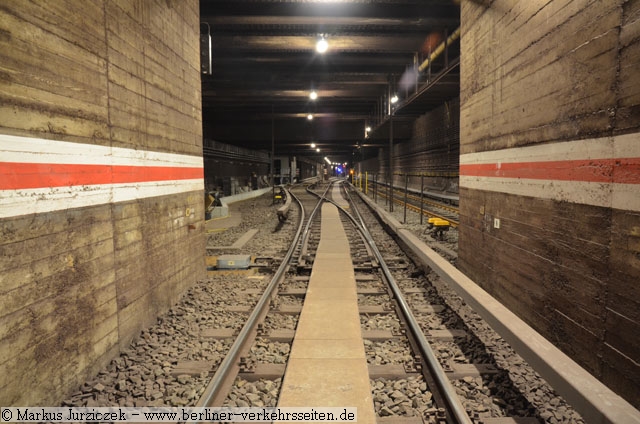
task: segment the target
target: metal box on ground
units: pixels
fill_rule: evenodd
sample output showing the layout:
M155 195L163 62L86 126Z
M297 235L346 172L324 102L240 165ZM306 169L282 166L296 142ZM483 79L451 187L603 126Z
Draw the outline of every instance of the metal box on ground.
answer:
M218 257L217 262L216 269L248 269L251 262L251 255L222 255Z

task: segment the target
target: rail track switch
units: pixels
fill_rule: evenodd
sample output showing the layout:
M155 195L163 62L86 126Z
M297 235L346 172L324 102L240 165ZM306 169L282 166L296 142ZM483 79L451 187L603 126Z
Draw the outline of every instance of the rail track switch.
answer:
M217 262L216 269L248 269L251 263L251 255L222 255L217 258Z

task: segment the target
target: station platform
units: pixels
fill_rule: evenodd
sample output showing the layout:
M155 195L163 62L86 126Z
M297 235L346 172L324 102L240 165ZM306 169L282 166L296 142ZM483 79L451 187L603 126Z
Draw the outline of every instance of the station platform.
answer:
M321 236L297 330L283 382L278 407L357 407L357 422L372 423L376 420L360 323L355 278L349 244L336 207L326 202L322 207Z
M232 204L229 204L227 208L226 215L215 217L205 221L205 228L207 233L211 233L223 231L229 228L236 227L242 223L242 211L243 207L242 203L236 203Z

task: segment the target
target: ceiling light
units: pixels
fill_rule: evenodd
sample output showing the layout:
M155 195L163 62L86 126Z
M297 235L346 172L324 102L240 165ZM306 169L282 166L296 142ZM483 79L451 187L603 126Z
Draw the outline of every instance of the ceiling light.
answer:
M321 54L326 52L328 49L328 44L327 40L323 37L322 37L317 41L316 46L316 51Z
M309 96L311 100L316 100L318 97L318 95L316 91L311 91L311 92Z
M315 143L311 143L311 148L316 148L316 144Z
M365 132L370 132L371 131L371 127L369 126L367 126L365 130L367 131Z
M331 164L331 161L326 157L324 157L324 160L329 164Z
M399 100L397 95L394 94L394 95L390 100L392 104L394 104Z
M320 153L318 152L320 152L320 148L316 148L316 152Z
M307 119L311 121L312 119L313 121L314 116L313 118L313 114L308 114L307 117Z

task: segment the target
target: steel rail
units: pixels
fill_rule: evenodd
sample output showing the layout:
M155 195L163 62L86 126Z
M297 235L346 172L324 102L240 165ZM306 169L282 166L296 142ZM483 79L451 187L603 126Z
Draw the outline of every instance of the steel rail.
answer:
M454 207L434 201L430 200L424 200L423 198L423 203L426 204L430 205L434 207L449 211L454 213L459 214L459 208ZM414 194L408 194L407 197L412 200L416 201L420 201L420 197ZM405 193L401 190L396 190L396 193L399 192L404 194Z
M220 364L216 372L206 388L198 403L198 406L208 406L211 401L218 392L234 366L238 363L242 349L248 338L250 333L254 330L257 325L259 316L264 313L269 304L274 290L281 280L285 272L289 266L289 261L293 255L296 246L302 231L305 216L305 212L302 203L296 196L289 192L299 205L301 212L299 225L293 242L281 264L271 280L233 344L223 361ZM197 423L201 421L197 420L188 422L192 423Z
M459 221L443 215L427 210L423 208L422 211L423 215L425 215L443 219L449 221L452 227L456 228L459 225ZM413 210L418 213L420 213L420 208L410 203L405 204L409 209ZM399 205L404 205L404 201L394 198L393 201ZM388 197L384 194L380 193L378 195L386 199Z
M345 209L332 200L314 192L307 190L311 193L337 207L343 214L349 218L369 245L377 260L403 314L411 332L416 341L429 370L445 400L447 409L455 420L455 424L473 424L449 380L445 372L442 368L410 308L384 260L382 255L367 229L363 219L355 205L353 210L357 216L357 220ZM345 190L348 200L353 204L350 194Z
M406 301L402 293L385 262L372 237L364 224L364 221L355 204L353 210L357 216L360 223L356 222L355 218L343 208L339 206L331 200L327 199L350 218L359 230L363 234L379 262L380 267L392 290L398 304L413 335L417 342L422 355L447 404L447 409L458 424L473 424L449 380L445 372L439 363L431 347ZM350 194L347 192L348 200L353 204Z
M305 226L300 243L301 243L300 253L298 259L298 264L301 264L304 260L307 250L308 239L310 231L311 223L320 206L325 198L326 194L332 186L334 182L330 182L322 195L319 195L311 190L310 190L308 186L305 188L307 192L320 197L320 199L311 213L310 217Z

